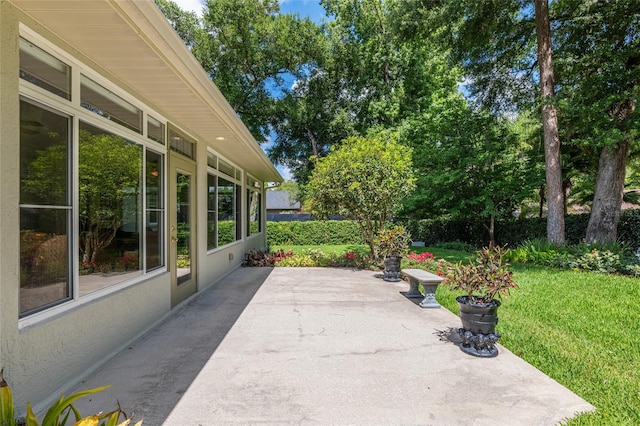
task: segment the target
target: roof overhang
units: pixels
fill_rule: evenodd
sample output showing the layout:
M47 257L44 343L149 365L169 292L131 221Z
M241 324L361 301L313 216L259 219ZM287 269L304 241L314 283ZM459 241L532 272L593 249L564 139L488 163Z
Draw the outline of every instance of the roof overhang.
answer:
M77 51L105 73L107 77L130 92L202 143L204 143L260 180L267 182L282 182L282 177L263 151L255 139L153 2L149 0L8 0L13 4Z

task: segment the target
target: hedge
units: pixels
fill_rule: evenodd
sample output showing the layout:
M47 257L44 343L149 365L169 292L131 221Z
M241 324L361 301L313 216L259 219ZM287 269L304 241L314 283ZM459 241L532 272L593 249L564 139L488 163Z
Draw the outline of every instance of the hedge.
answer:
M425 219L423 220L408 220L405 224L409 230L414 241L423 241L428 245L443 242L459 241L479 247L488 243L490 234L481 219L465 221L453 221L440 219L432 220ZM526 240L546 239L546 217L541 218L516 218L505 220L496 220L495 227L495 235L496 243L502 245L507 244L512 247L517 246ZM640 210L623 210L621 214L618 230L618 241L632 247L640 247ZM586 231L589 219L589 213L565 216L565 237L568 244L578 244L586 235Z
M361 244L361 233L356 223L351 221L341 221L330 220L326 221L286 222L267 222L267 238L269 246L288 245L324 245Z
M268 245L311 245L334 244L361 244L360 230L353 221L323 221L291 222L267 222ZM489 240L489 234L482 220L455 221L443 219L401 220L408 229L414 241L422 241L429 245L444 242L458 241L480 247L487 244ZM546 218L514 218L506 220L497 220L495 224L495 235L497 244L515 247L527 240L546 239ZM624 210L621 214L618 230L618 241L631 247L640 247L640 210ZM565 219L565 231L566 241L570 244L577 244L585 237L589 214L567 215Z

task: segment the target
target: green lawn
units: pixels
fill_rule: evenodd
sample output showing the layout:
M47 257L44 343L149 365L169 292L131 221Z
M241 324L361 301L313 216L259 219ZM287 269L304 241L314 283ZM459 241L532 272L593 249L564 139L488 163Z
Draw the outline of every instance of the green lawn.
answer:
M595 406L596 413L582 415L568 422L567 425L640 425L640 337L638 332L640 320L640 280L628 277L545 268L533 265L513 265L514 277L519 286L510 297L504 300L499 312L500 322L497 327L502 336L500 343ZM470 254L450 250L412 247L415 252L430 251L438 258L454 261L469 259ZM436 295L439 302L454 313L458 311L455 294L440 285ZM325 251L341 252L354 250L354 246L314 246ZM303 250L296 246L293 251Z

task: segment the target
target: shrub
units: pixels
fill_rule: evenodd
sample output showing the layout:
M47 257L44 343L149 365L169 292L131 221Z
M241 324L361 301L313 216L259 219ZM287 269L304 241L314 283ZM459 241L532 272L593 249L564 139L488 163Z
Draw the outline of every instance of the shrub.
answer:
M263 267L268 266L274 266L278 262L288 257L294 256L292 251L285 252L285 251L281 249L276 252L271 252L260 250L254 249L256 250L249 250L245 255L241 266L246 266L250 267L255 266Z
M267 222L267 237L269 246L296 245L323 245L362 244L362 239L361 233L356 223L351 221L343 221L329 220L327 221L287 222Z

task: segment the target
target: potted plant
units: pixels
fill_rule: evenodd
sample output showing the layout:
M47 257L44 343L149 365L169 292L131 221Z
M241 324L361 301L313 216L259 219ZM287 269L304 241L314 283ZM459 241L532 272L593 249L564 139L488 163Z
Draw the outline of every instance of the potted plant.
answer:
M402 256L406 254L411 244L411 239L410 235L404 226L399 225L390 228L386 228L379 231L375 243L378 258L384 257L384 275L383 279L386 281L400 281L400 268Z
M510 294L510 290L518 286L514 281L508 263L503 259L508 250L503 247L490 245L477 252L475 262L464 264L460 262L449 267L445 274L444 284L449 284L452 290L462 290L465 294L455 298L459 305L462 328L457 330L462 340L460 347L463 352L480 357L493 357L498 355L498 349L494 346L501 335L494 331L498 320L497 311L501 304L500 299Z

